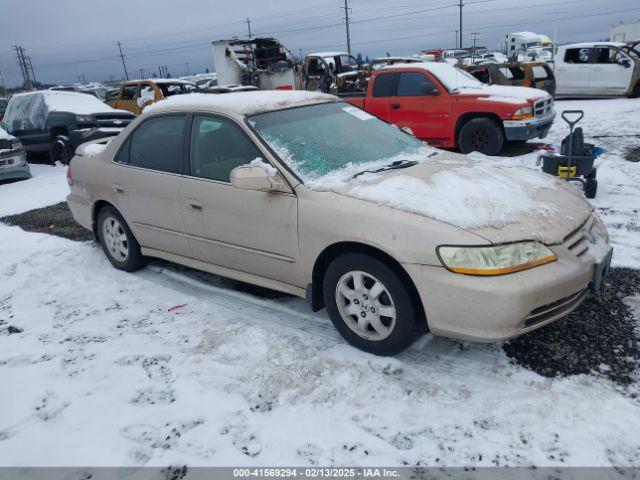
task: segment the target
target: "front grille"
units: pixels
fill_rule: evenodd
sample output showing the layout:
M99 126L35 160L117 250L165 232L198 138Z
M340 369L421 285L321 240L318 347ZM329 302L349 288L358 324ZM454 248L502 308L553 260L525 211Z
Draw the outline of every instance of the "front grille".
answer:
M588 251L589 247L589 241L585 232L593 226L594 220L593 216L589 216L589 218L579 227L568 235L563 241L563 245L565 245L568 250L576 256L580 257Z
M586 297L587 290L582 290L574 294L559 300L532 310L525 320L525 327L529 327L536 324L540 323L555 317L561 316L568 313L580 303Z
M132 115L113 113L115 114L106 114L95 114L96 121L98 127L107 128L123 128L129 124L133 119Z
M534 112L535 116L543 116L549 113L553 108L554 103L553 98L550 97L548 98L537 101L534 105Z
M9 159L0 160L0 167L5 166L10 166L14 164L14 159L12 158L7 158Z

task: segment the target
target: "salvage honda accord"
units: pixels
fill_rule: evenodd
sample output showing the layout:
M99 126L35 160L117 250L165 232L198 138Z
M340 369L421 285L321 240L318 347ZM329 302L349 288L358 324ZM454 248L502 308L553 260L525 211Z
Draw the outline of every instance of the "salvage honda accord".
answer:
M375 354L392 356L406 348L427 328L432 334L481 341L497 341L521 335L564 316L578 306L590 289L600 290L612 256L606 228L575 187L535 170L509 167L486 158L480 160L435 149L379 119L332 96L308 92L259 91L224 95L189 94L151 105L117 137L80 146L67 174L71 192L67 199L76 221L93 231L112 265L129 272L144 267L146 257L155 257L306 298L315 312L325 306L335 327L351 345Z

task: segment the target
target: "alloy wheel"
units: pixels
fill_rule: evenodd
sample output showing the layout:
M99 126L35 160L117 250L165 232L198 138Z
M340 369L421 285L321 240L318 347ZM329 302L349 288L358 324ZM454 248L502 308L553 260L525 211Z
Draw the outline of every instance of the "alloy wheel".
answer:
M102 235L102 239L110 255L118 262L125 262L129 254L129 244L126 233L118 220L112 216L108 216L103 222Z
M392 296L384 284L371 274L361 271L351 271L344 274L339 280L336 286L336 299L338 310L345 324L355 333L362 338L373 341L379 341L388 337L392 332L396 324L397 313Z

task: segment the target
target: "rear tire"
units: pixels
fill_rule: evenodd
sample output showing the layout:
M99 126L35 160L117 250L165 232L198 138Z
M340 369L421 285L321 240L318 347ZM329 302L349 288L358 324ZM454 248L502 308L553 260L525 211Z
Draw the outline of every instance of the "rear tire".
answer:
M116 209L110 206L104 206L99 213L97 223L97 230L98 238L105 254L112 265L116 268L124 271L131 272L141 269L146 265L147 260L141 253L140 246L123 218Z
M330 263L324 276L323 287L324 301L330 318L335 327L347 342L359 349L372 354L385 356L397 354L404 350L416 340L420 334L420 321L422 316L417 308L411 295L411 290L393 270L383 262L368 255L352 253L339 256Z
M458 138L458 147L462 153L467 154L476 151L488 155L497 155L501 150L504 144L504 133L498 124L494 121L488 118L473 118L464 124L459 133Z

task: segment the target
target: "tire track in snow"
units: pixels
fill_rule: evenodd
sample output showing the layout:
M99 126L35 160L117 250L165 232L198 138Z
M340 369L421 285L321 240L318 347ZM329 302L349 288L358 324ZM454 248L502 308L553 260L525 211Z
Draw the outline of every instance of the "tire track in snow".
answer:
M272 322L299 336L307 338L312 335L337 345L346 343L337 332L323 310L317 314L301 312L285 305L280 305L272 300L261 299L249 294L211 285L195 277L199 272L192 274L179 272L169 268L152 264L136 275L168 288L176 290L205 302L211 302L243 313L253 319L267 317L259 322L262 326L266 322ZM406 351L396 357L404 366L413 369L421 376L445 373L450 377L465 382L470 379L483 384L498 386L508 383L510 379L501 372L510 363L500 348L500 344L489 345L457 341L425 334ZM371 359L382 359L372 355ZM387 360L393 362L394 357Z

